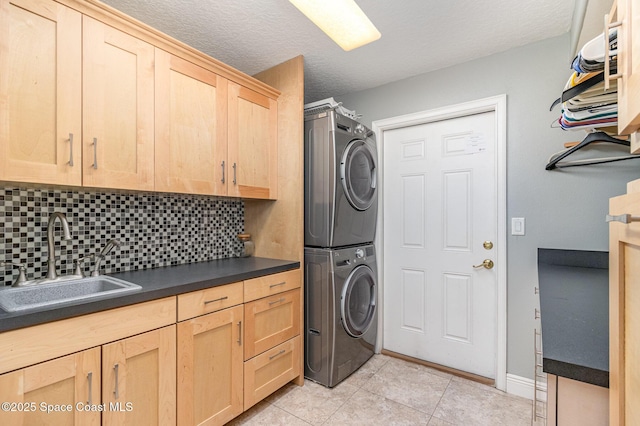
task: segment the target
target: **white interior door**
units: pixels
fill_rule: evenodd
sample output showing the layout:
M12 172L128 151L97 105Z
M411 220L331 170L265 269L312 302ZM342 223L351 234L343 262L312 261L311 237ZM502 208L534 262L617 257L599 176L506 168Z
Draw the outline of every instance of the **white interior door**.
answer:
M488 262L496 262L498 230L495 113L488 112L385 131L383 143L384 173L383 193L384 271L384 298L383 345L385 349L486 377L496 378L497 337L497 273Z

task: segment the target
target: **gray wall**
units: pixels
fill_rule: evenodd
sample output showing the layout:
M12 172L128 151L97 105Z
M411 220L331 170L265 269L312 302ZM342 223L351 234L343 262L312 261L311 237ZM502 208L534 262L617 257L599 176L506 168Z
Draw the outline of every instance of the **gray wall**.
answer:
M507 373L533 379L533 327L539 327L539 322L534 320L534 309L539 304L533 288L537 285L537 247L608 251L608 228L604 221L610 197L624 193L626 182L640 177L640 160L633 160L605 165L571 168L552 172L543 170L550 155L563 149L563 142L580 140L585 136L583 131L569 132L551 128L550 124L559 117L560 107L549 113L551 102L559 96L570 74L568 53L569 37L564 35L477 60L410 78L373 89L336 97L346 107L363 115L362 122L370 126L373 121L426 110L502 94L507 94L507 208L508 304ZM526 217L526 236L510 236L510 217Z

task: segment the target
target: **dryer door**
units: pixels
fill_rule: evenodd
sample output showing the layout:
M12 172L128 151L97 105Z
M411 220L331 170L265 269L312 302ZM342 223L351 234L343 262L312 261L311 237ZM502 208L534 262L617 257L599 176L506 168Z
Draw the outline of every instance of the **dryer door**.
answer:
M371 206L375 199L377 182L377 175L375 154L371 150L365 141L358 139L350 142L345 149L341 161L341 180L347 199L354 208L361 211L366 210Z
M347 278L343 287L341 302L341 313L342 323L348 334L354 337L359 337L365 333L373 323L375 317L377 296L377 289L376 280L373 272L368 266L360 265L353 270Z

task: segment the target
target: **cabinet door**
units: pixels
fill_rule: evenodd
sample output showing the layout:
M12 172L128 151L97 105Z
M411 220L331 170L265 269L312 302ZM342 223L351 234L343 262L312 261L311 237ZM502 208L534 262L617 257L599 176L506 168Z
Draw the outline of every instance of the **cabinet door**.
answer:
M245 305L245 344L244 355L246 360L300 334L300 290L296 289L251 302Z
M640 131L640 4L634 0L617 0L617 11L618 21L622 22L618 34L619 70L622 75L622 80L618 86L619 120L619 134L628 134ZM640 152L640 146L636 146L636 152Z
M277 154L277 101L234 83L229 82L229 118L228 141L230 172L229 195L246 198L277 199L277 175L278 171Z
M80 426L100 424L100 411L90 411L91 406L98 407L100 403L100 349L99 347L59 358L9 373L0 375L0 401L9 403L9 409L15 408L15 411L0 410L0 425L57 425Z
M138 425L176 425L176 330L175 325L166 327L112 343L103 346L103 387L102 392L105 409L102 422L106 425L121 425L125 424Z
M245 362L244 379L244 409L247 410L258 402L274 392L283 386L287 383L300 375L301 357L301 336L297 336Z
M83 185L87 186L142 190L153 190L154 186L154 50L153 46L84 15L83 25Z
M156 48L156 77L155 81L156 107L156 120L155 190L160 191L216 195L226 195L228 167L226 163L227 151L227 80L201 67Z
M609 288L610 342L610 425L615 426L636 423L640 417L640 367L640 285L640 223L634 222L628 224L613 221L610 225L609 268L610 279ZM629 214L633 216L640 216L640 179L628 185L629 190L627 195L610 199L610 214L615 215Z
M221 425L243 412L243 379L242 334L243 306L237 306L178 323L178 421L180 425L193 425L198 424Z
M54 184L81 185L81 155L81 14L50 0L0 0L0 180Z

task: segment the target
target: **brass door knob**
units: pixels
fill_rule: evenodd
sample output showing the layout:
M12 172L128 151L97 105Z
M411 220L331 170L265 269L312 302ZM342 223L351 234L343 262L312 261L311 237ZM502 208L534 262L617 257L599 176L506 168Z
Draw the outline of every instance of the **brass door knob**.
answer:
M478 268L483 267L486 269L491 269L494 267L494 263L493 261L489 259L485 259L481 264L477 265L473 265L474 268Z

